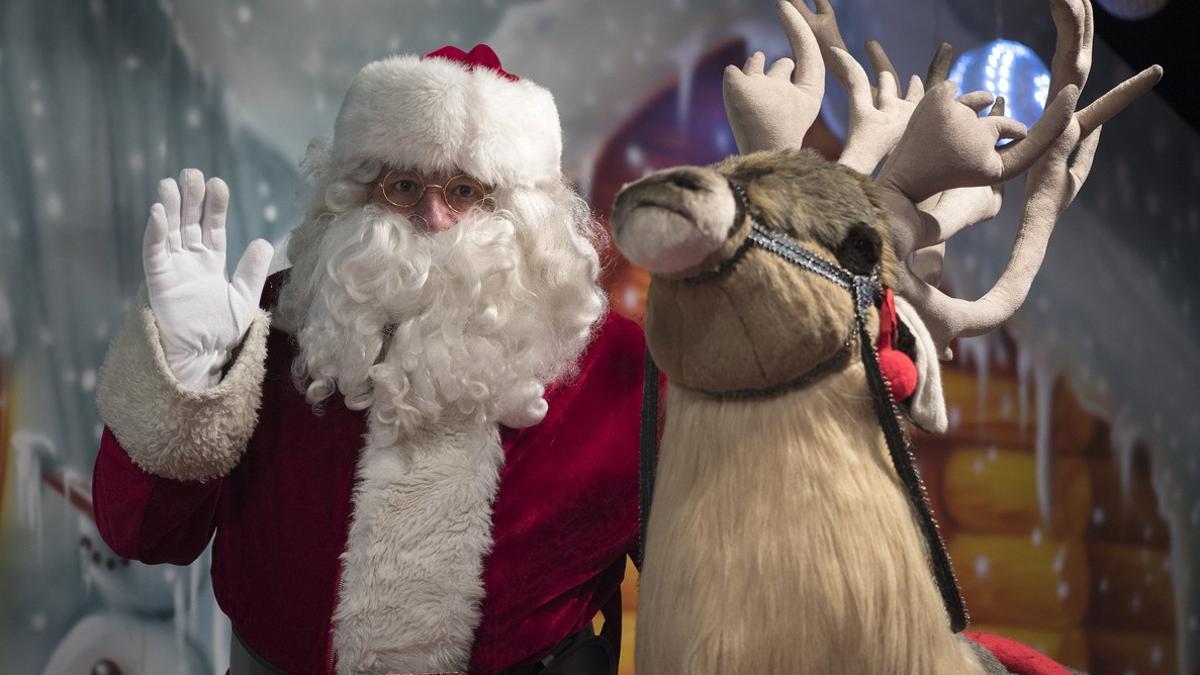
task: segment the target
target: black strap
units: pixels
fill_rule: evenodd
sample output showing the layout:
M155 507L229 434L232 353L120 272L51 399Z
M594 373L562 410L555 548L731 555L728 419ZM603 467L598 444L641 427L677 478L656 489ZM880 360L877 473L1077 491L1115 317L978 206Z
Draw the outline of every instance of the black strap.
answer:
M910 442L900 425L898 412L889 387L879 366L878 355L867 330L867 309L872 305L878 286L870 277L856 277L854 292L860 348L875 411L883 432L892 462L911 504L929 552L931 569L950 620L952 631L958 634L968 626L969 619L952 566L929 503L923 482L915 470Z
M658 445L658 424L659 370L647 348L644 362L643 395L640 430L639 471L639 501L638 505L639 525L636 558L634 562L640 572L644 555L647 525L652 500L657 461Z

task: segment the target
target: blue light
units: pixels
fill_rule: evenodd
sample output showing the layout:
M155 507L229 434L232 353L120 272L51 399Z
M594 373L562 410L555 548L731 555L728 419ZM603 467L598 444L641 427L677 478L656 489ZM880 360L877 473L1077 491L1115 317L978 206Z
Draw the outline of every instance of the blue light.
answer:
M1004 96L1006 115L1030 126L1040 118L1046 102L1050 75L1048 68L1030 48L1018 42L998 39L964 53L957 59L948 78L957 84L960 93L984 90L995 96Z

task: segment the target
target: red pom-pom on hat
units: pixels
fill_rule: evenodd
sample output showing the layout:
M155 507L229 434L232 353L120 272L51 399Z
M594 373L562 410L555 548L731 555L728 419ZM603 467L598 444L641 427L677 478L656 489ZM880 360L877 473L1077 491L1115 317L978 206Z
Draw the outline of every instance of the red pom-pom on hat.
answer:
M441 58L466 64L470 70L480 67L492 70L508 80L517 81L519 77L504 70L497 55L491 47L485 44L478 44L469 52L465 52L461 49L452 45L446 45L438 49L425 54L423 58Z

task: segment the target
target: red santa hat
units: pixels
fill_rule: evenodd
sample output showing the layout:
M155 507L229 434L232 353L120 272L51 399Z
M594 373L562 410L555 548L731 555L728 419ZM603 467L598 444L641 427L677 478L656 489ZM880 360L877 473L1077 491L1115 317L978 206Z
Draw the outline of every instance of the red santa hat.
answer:
M336 121L331 158L341 175L353 175L358 167L380 162L393 166L446 171L461 170L492 186L531 186L560 177L561 132L558 114L552 95L546 89L504 71L495 53L487 45L477 45L468 53L449 45L424 56L394 56L365 65L352 82Z

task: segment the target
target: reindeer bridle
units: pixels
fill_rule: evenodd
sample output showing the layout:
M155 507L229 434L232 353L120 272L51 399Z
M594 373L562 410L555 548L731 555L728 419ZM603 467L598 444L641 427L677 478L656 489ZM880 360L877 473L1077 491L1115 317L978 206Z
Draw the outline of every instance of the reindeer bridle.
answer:
M690 284L706 283L727 273L751 246L760 248L801 269L820 276L850 293L854 304L854 319L846 340L835 353L799 377L780 386L761 390L739 390L703 393L716 398L750 398L767 396L806 385L849 361L853 343L857 337L875 410L894 466L916 515L930 555L930 566L954 632L965 629L969 620L949 558L928 500L923 482L914 467L910 441L900 424L900 414L879 365L878 355L868 330L869 309L881 301L883 294L879 264L867 275L857 274L807 249L782 232L763 226L755 216L742 186L731 181L730 186L750 223L750 230L737 251L716 269L687 279ZM641 490L640 514L642 519L641 538L643 542L652 494L657 445L658 370L647 350L642 427ZM642 546L639 541L639 565Z

